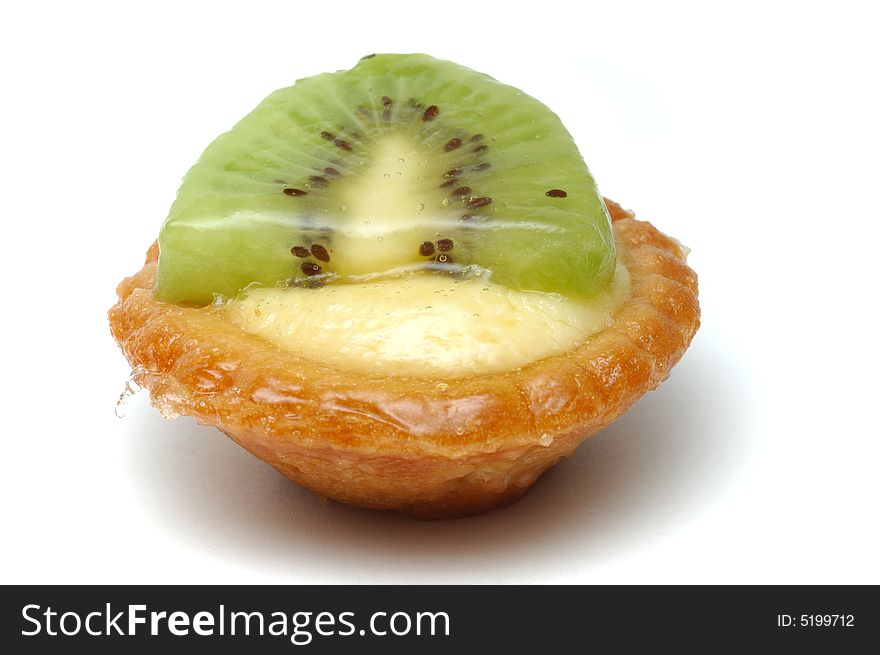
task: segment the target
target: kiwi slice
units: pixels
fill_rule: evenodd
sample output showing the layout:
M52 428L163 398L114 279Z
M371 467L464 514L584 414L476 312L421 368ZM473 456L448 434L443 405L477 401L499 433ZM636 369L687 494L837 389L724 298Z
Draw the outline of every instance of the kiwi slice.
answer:
M211 302L215 295L231 296L249 285L285 282L315 286L422 269L488 273L493 281L517 290L552 292L587 300L606 288L614 273L615 252L608 214L587 167L559 118L541 103L518 90L472 70L424 55L375 55L363 58L352 70L313 76L272 94L229 132L215 140L186 176L159 237L160 252L156 296L165 301L199 304Z

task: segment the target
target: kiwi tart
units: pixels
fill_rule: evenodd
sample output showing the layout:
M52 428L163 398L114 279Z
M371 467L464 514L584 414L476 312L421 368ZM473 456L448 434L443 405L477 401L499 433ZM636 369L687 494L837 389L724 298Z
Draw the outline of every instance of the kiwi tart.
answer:
M208 148L186 176L144 268L118 286L119 301L110 311L111 330L153 402L167 417L186 414L219 429L290 478L327 497L363 507L397 510L428 519L482 512L520 498L544 471L662 381L686 350L699 325L697 282L680 244L601 196L574 142L556 115L536 100L485 75L423 55L376 55L363 58L352 70L314 76L277 91Z

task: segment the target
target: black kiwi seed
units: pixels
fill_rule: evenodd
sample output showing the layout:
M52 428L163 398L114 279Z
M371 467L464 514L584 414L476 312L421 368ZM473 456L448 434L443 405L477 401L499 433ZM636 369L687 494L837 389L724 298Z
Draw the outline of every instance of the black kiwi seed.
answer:
M323 187L327 186L328 181L322 176L313 175L309 177L310 182L315 186L319 187Z
M463 186L455 189L452 193L452 195L457 196L467 196L471 194L471 188L467 186Z
M327 131L322 131L320 134L321 137L328 141L334 141L336 137L334 134Z
M433 254L435 249L433 242L425 241L420 245L419 250L419 254L422 256L429 256Z
M461 146L462 141L458 138L453 138L448 141L445 145L445 152L449 152L454 150Z
M489 146L482 144L477 147L472 151L475 153L480 153L485 151L488 150Z
M447 252L453 249L454 243L452 239L445 238L437 241L437 248L442 252Z
M286 187L283 189L283 193L290 196L302 196L307 195L307 191L296 188Z
M320 261L325 262L330 262L330 256L327 250L323 245L317 244L312 244L310 251L313 256Z
M303 262L301 265L301 270L304 275L308 276L312 276L320 274L322 272L322 268L318 265L310 262Z
M567 197L567 192L563 190L559 189L550 189L544 194L549 197L563 198Z
M455 168L446 172L444 175L445 178L451 178L456 177L462 173L463 169L461 168Z
M439 113L439 109L437 105L430 105L424 112L422 118L423 122L431 121L435 119Z
M387 96L383 96L381 99L382 105L384 106L383 115L383 119L387 121L391 119L392 115L393 99Z
M338 138L333 140L334 145L346 151L351 151L352 149L351 145L347 141Z
M291 253L298 257L303 258L308 257L310 253L308 249L302 246L295 246L291 248Z
M470 138L470 142L477 142L483 139L484 135L480 133L474 135Z
M447 180L441 184L441 188L453 186L459 182L460 181L456 178L452 178Z
M472 169L474 171L482 171L487 169L491 167L491 164L488 162L483 162L473 166Z
M340 174L338 170L332 167L326 167L323 172L327 175L330 176L334 177L338 177Z
M471 208L476 208L485 206L491 203L492 201L491 197L479 197L475 198L472 198L466 205Z

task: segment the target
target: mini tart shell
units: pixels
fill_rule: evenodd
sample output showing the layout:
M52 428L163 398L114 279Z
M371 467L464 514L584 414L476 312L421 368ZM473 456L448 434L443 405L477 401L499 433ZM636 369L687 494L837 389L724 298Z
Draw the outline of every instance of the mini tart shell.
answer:
M524 495L543 471L570 454L587 437L612 422L646 392L661 383L686 350L700 324L696 274L685 263L686 251L680 244L608 200L619 257L630 273L630 294L613 315L607 327L568 352L514 370L443 381L403 377L374 376L328 366L290 353L230 323L218 307L184 307L157 301L153 297L158 251L156 243L149 249L143 269L118 285L118 302L109 312L111 331L135 371L135 382L149 390L153 404L166 415L186 414L218 429L286 476L328 498L361 507L396 510L421 518L444 518L480 513L512 502Z

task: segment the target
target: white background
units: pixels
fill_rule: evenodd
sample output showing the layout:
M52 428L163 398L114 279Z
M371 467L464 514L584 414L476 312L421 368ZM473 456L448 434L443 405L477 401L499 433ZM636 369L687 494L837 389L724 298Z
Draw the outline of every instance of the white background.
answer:
M480 3L383 0L377 3L5 3L0 11L2 219L2 521L0 580L7 582L878 582L878 338L876 322L880 167L877 20L868 3L731 3L723 11L703 3ZM602 190L692 247L691 263L700 274L703 328L669 381L541 480L526 498L511 508L467 520L427 523L324 503L242 451L219 433L183 419L165 423L139 394L117 420L113 408L130 370L108 333L106 317L118 280L138 269L185 172L204 147L272 90L324 70L347 68L374 51L426 52L482 70L539 98L556 110L573 133Z

